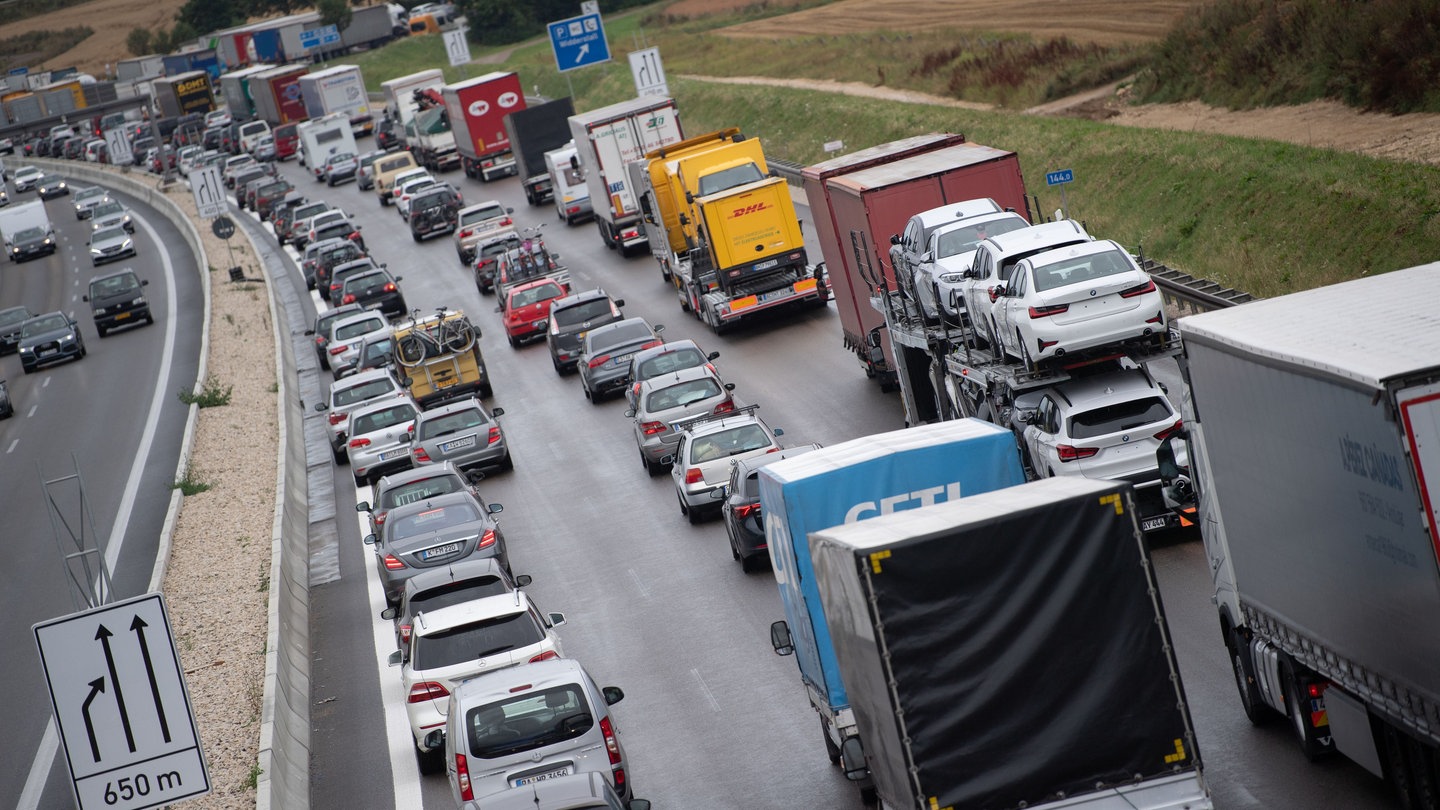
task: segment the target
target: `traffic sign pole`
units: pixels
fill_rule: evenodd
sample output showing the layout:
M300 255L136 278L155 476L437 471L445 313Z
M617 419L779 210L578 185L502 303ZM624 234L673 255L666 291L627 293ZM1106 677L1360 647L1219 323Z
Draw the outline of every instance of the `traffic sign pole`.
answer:
M1066 192L1066 186L1074 180L1073 170L1069 169L1065 169L1046 173L1046 178L1047 186L1054 186L1059 185L1062 199L1062 205L1061 210L1066 218L1069 218L1068 203Z

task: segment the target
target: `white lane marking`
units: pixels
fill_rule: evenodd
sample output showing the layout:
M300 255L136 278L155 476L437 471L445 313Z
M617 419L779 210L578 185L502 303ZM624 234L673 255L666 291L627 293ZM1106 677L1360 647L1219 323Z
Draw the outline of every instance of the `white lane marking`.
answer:
M394 626L378 616L386 606L383 590L375 564L373 547L366 547L365 568L375 651L394 789L394 806L398 808L422 808L421 780L415 755L414 739L404 707L405 696L398 668L389 666L388 656L395 643ZM370 531L368 514L356 512L362 539ZM370 497L370 487L356 488L356 504Z
M697 668L692 668L690 672L709 704L716 713L720 713L723 710Z
M41 388L48 387L51 381L51 377L48 375L46 375L43 380L41 384Z
M631 568L628 572L634 586L639 592L642 598L646 600L650 599L650 592L647 585L635 569Z
M12 453L17 446L19 439L17 438L12 440L6 451L7 455L8 454Z
M160 368L141 440L130 469L120 507L106 543L106 562L108 570L113 571L118 559L143 472L158 428L159 414L166 396L165 386L161 383L169 377L175 351L175 325L178 302L174 268L167 251L161 250L160 254L167 282L165 331ZM46 779L53 765L58 748L54 720L52 715L31 768L16 810L37 810ZM140 223L155 244L162 244L158 235L148 223L141 219ZM48 376L43 385L48 385Z
M31 406L31 407L27 413L26 418L32 418L38 410L38 403Z

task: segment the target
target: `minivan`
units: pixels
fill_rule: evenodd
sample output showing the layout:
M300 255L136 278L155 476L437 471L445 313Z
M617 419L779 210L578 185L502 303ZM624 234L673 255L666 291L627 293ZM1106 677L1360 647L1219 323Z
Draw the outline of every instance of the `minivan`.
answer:
M89 303L99 336L104 339L110 329L132 325L141 321L147 324L153 324L154 320L142 288L148 284L148 280L139 278L132 269L126 268L95 276L90 280L87 294L82 299Z

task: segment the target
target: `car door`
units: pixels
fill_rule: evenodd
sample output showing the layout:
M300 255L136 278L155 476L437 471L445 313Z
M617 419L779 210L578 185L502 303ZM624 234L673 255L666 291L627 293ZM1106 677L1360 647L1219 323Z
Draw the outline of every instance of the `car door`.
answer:
M1059 426L1059 409L1053 397L1047 394L1042 399L1036 410L1034 418L1024 431L1024 441L1037 476L1045 477L1051 475L1059 463L1057 449Z
M1021 348L1016 340L1015 331L1016 318L1021 317L1019 310L1023 307L1028 286L1028 277L1023 268L1016 268L1012 273L1011 278L1003 286L1003 292L997 297L992 309L994 321L995 338L1003 349L1009 354L1017 358L1021 357ZM998 278L995 283L1000 284Z

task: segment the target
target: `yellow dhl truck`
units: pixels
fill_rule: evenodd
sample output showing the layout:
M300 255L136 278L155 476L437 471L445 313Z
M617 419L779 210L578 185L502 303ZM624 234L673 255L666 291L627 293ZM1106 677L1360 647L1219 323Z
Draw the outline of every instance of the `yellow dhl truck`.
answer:
M429 317L417 319L396 327L393 340L393 348L399 380L422 409L455 399L467 397L489 398L494 393L479 343L480 332L461 311L441 312Z
M653 255L660 265L662 274L675 285L682 308L695 314L718 334L740 319L777 307L796 304L825 305L829 294L822 267L807 268L802 232L786 182L770 172L759 140L746 137L731 127L652 151L629 167L632 182L641 192L640 204Z

